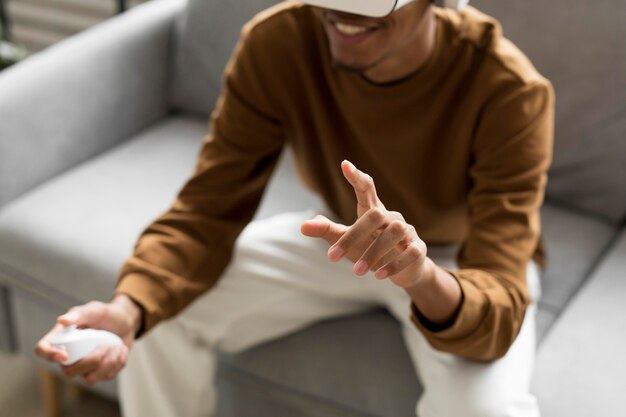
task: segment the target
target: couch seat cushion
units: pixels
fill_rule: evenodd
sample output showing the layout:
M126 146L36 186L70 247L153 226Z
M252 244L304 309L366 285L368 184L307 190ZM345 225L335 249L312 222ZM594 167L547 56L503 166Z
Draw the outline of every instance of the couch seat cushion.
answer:
M95 299L107 299L113 290L118 270L124 260L131 252L135 239L150 220L168 207L185 178L192 172L194 159L206 129L206 123L196 119L177 117L164 120L117 147L45 183L2 208L0 212L0 271L17 285L72 303Z
M625 411L623 398L626 385L626 361L623 356L626 351L626 335L624 331L626 282L623 275L626 268L626 232L623 232L559 319L541 347L537 362L537 368L533 382L533 389L537 394L544 417L623 416Z
M305 330L236 355L222 355L221 360L220 377L235 380L235 384L243 385L251 376L265 381L278 399L282 396L277 393L290 392L297 396L313 397L346 410L343 414L360 413L371 416L402 417L412 415L416 402L422 390L405 346L396 320L384 311L373 311L372 313L322 322ZM229 404L229 415L235 416L245 412L245 404ZM301 401L303 407L299 412L304 413L309 405Z
M542 275L542 294L538 316L538 338L540 342L550 327L585 280L596 264L599 258L611 243L616 232L616 228L604 220L584 214L577 210L570 210L555 204L547 203L542 209L542 224L544 240L547 249L548 263L547 269Z

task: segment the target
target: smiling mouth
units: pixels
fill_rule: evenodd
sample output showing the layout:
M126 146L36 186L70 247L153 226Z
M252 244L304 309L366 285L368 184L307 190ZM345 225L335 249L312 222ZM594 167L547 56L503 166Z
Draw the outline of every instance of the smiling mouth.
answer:
M377 27L370 27L364 26L345 23L339 22L332 22L332 24L337 31L345 35L352 36L357 35L368 32L371 32L377 29Z
M370 32L373 32L379 29L382 25L377 21L373 19L366 19L359 16L328 10L324 10L322 14L323 19L333 28L335 32L347 38L352 37L361 37Z

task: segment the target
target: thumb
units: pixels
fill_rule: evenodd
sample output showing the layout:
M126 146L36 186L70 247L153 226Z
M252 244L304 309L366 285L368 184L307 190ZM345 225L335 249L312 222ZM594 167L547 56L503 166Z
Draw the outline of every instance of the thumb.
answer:
M76 325L79 327L94 327L102 318L105 313L105 304L98 302L91 302L84 305L71 308L68 312L58 317L57 322L65 326Z
M303 223L301 227L301 233L305 236L324 239L331 245L335 243L344 234L348 227L337 223L336 223L321 215L314 216L314 218Z

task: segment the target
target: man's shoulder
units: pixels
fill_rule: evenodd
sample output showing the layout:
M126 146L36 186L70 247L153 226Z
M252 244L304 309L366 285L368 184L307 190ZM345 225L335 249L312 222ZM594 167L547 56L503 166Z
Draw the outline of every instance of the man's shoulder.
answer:
M503 35L502 27L497 19L486 14L471 6L467 6L462 12L445 9L438 9L437 13L447 24L453 40L458 45L468 46L482 57L481 68L491 77L502 80L506 79L510 82L524 85L535 84L548 85L549 81L542 76L525 53Z

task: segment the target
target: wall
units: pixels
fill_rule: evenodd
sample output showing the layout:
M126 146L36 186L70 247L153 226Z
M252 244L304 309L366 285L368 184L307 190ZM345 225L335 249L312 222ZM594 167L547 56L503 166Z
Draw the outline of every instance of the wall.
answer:
M27 48L30 53L36 52L72 35L113 16L117 13L117 0L5 0L7 4L7 10L11 20L13 39ZM139 4L143 0L126 0L129 7Z

